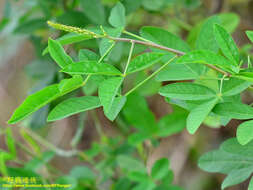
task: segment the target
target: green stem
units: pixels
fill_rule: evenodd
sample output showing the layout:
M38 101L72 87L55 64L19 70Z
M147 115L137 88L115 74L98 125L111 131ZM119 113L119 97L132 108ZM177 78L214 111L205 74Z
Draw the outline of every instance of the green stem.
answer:
M137 39L147 42L152 42L144 38L132 33L125 30L122 32Z
M133 88L127 92L124 96L127 96L133 92L145 83L152 78L157 74L170 63L178 56L175 56L172 58L166 63L150 75L148 76L150 77L148 77L138 84Z
M107 50L101 57L98 62L99 63L107 56L114 46L115 44L115 42L112 43L112 44Z
M223 83L224 80L226 76L227 75L223 75L223 76L220 82L220 86L219 93L221 94L222 93Z
M135 44L132 40L131 45L131 46L128 58L126 66L124 71L123 76L126 76L126 74L129 64L131 60L132 55L134 47L134 43Z

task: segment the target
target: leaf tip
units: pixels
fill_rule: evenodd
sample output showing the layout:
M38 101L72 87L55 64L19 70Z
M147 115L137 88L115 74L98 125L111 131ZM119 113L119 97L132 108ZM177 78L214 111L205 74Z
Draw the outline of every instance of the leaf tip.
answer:
M17 120L13 118L13 116L11 116L11 117L7 122L7 124L11 124L10 125L14 124L18 122Z

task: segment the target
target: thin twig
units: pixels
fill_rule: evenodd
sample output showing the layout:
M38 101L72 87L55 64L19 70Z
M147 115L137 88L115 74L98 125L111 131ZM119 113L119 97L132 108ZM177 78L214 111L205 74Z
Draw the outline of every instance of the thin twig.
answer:
M131 60L134 47L134 43L135 44L132 40L131 45L131 46L128 58L127 63L125 67L123 75L126 76L126 74L129 64Z
M136 44L139 44L151 47L155 47L154 48L163 50L174 53L181 56L185 54L184 52L170 48L151 42L147 42L138 40L136 40L125 38L117 38L109 36L105 36L108 38L114 41L123 42L127 42L131 43L132 42Z
M133 88L127 92L124 96L128 96L130 94L146 82L153 77L158 73L170 63L178 56L173 56L175 57L171 58L168 62L163 65L158 69L150 75L144 80L138 84Z
M146 40L145 41L129 39L130 38L118 38L107 35L109 34L100 35L85 29L83 29L76 27L69 26L51 22L52 21L48 21L48 23L51 27L68 32L72 32L84 35L89 35L95 38L106 38L116 42L125 42L139 44L151 47L169 52L177 54L179 56L185 55L185 52L180 51L175 49L166 47ZM220 69L213 65L206 64L208 67L229 77L232 75ZM129 32L124 31L124 33L130 34L129 33ZM133 36L137 38L137 35L135 35Z

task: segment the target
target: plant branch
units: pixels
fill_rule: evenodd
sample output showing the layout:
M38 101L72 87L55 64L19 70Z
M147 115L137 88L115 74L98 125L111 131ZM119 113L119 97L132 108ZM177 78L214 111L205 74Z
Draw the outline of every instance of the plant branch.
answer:
M231 75L231 74L225 71L224 71L221 69L213 65L207 64L205 64L206 66L224 75L228 77L232 76Z
M95 38L106 38L116 42L125 42L139 44L151 47L169 52L177 54L179 56L185 55L185 52L180 51L175 49L166 47L149 41L143 38L129 32L125 31L123 31L124 33L132 36L142 40L135 40L127 38L118 38L110 36L107 34L100 35L85 29L81 29L81 28L64 25L57 23L53 23L55 22L48 21L47 24L54 28L68 32L72 32L87 36L87 35L91 36ZM206 64L208 67L220 73L229 77L232 75L213 65Z
M141 41L139 40L135 40L127 38L119 38L108 36L104 36L114 41L121 42L126 42L130 43L132 42L136 44L139 44L147 46L156 48L157 49L165 50L165 51L174 53L180 56L184 55L185 53L178 50L177 50L163 46L152 42Z
M135 38L143 41L150 42L150 41L144 38L132 33L125 30L123 30L123 34L124 33Z
M135 44L132 40L131 45L131 46L128 58L125 68L123 75L126 76L126 74L129 64L131 60L132 55L134 47L134 43Z

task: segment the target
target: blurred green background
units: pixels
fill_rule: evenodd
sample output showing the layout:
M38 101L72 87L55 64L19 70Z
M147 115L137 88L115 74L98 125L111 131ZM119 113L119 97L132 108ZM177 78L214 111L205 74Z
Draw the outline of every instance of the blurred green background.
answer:
M173 182L184 189L189 190L214 190L219 189L224 176L219 174L211 174L201 171L197 166L197 160L203 153L215 148L226 139L234 136L236 127L240 122L233 120L225 127L215 128L215 122L210 118L210 123L214 128L203 127L194 135L189 135L186 131L160 139L154 139L150 146L149 141L141 147L134 148L126 143L126 137L129 133L128 123L120 116L114 123L107 120L100 109L52 123L46 123L46 118L49 110L61 100L58 100L39 110L24 122L12 127L13 135L16 142L18 162L11 160L6 163L7 167L22 168L38 173L46 182L61 181L67 181L74 184L76 189L124 189L124 185L119 183L120 173L115 167L113 155L118 155L117 151L121 151L128 155L141 154L149 171L155 160L162 157L168 157L174 174ZM65 34L47 26L46 21L51 20L72 26L85 27L103 24L108 25L108 16L112 7L119 1L116 0L0 0L0 118L1 134L8 127L6 123L15 108L24 100L27 95L62 79L64 75L57 73L59 69L48 55L42 56L42 51L47 45L48 37L56 38ZM158 26L180 36L193 47L199 26L207 17L217 14L222 15L227 30L232 33L242 55L250 54L252 48L245 34L245 30L253 30L253 0L121 0L126 9L127 21L127 30L137 34L141 26ZM163 98L155 93L162 84L154 81L139 89L139 95L144 97L157 120L171 112L171 107L166 104ZM76 60L78 50L86 48L99 53L98 40L89 40L72 45L68 45L65 50ZM116 65L126 61L129 49L129 44L119 43L107 59ZM89 95L96 93L96 81L87 86L80 91L72 93L67 97L83 94ZM70 150L74 148L84 151L90 150L87 154L68 157L64 152L61 156L61 150ZM253 98L251 92L247 92L242 96L244 103L251 103ZM148 74L144 72L129 80L135 83L142 80ZM240 190L247 189L248 182L229 188L229 190ZM5 135L0 138L0 147L6 150ZM140 52L145 51L145 47L137 46L135 51ZM102 130L102 138L97 129L99 125ZM99 180L104 182L97 186ZM94 167L96 171L89 171ZM79 174L81 180L77 180Z

